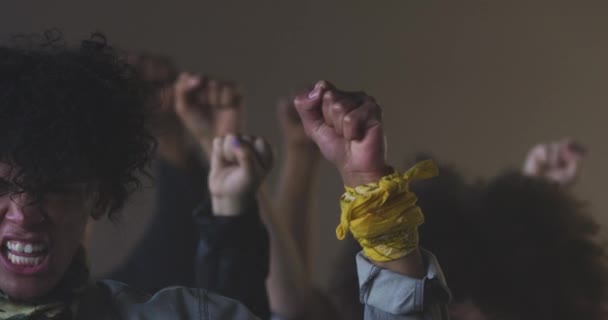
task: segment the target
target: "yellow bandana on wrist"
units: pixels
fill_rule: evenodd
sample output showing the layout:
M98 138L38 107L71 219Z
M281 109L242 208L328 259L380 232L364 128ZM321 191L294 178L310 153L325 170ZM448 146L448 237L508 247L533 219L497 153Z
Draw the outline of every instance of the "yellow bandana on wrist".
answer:
M341 221L336 231L338 239L343 240L349 230L361 245L367 257L376 261L389 261L398 259L407 255L418 247L418 226L424 222L424 217L420 208L416 205L417 197L409 189L409 183L412 181L431 178L438 175L438 169L432 160L426 160L415 165L402 175L396 172L381 178L379 182L358 186L354 188L345 187L346 191L341 198Z

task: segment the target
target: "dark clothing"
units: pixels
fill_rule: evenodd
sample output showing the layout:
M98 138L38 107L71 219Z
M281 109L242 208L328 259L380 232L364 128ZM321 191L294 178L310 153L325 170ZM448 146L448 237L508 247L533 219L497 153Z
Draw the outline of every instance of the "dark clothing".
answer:
M82 295L75 320L114 320L121 319L128 320L132 319L143 320L189 319L196 320L259 320L259 318L253 315L247 308L237 301L211 293L206 290L180 287L175 287L164 289L152 295L139 292L122 283L108 280L92 283Z
M206 171L199 168L188 172L174 168L168 163L160 159L155 165L156 181L155 212L147 229L139 243L131 253L125 263L110 274L108 278L127 283L133 287L148 292L155 292L168 286L183 286L190 287L195 284L193 268L198 237L198 231L192 220L192 211L207 193Z
M269 273L269 238L266 230L260 219L257 204L241 216L233 217L222 217L211 214L210 202L206 202L196 211L194 217L200 231L200 239L197 250L196 259L196 287L203 288L240 301L262 319L268 319L270 315L268 297L266 293L265 281Z
M157 208L152 222L138 246L134 249L127 262L107 277L127 283L134 287L147 292L154 292L169 286L181 286L199 288L215 292L242 302L257 315L263 319L269 318L270 313L265 281L269 271L269 242L267 233L259 217L257 206L239 217L216 217L212 213L207 184L207 172L201 168L187 172L174 168L164 161L160 160L157 167Z

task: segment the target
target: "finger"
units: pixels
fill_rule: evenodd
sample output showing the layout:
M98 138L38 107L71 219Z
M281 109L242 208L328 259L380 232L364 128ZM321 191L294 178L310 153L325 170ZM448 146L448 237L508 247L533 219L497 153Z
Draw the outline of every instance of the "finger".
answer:
M327 125L333 128L334 128L334 122L332 118L332 114L331 109L334 104L338 99L338 93L333 90L327 90L324 94L322 100L322 108L321 106L324 121Z
M272 168L273 162L273 155L270 144L264 139L260 137L257 137L254 142L253 145L257 155L261 162L261 166L265 169L266 173Z
M202 77L198 75L185 72L179 74L174 86L177 92L181 93L185 93L192 90L194 88L200 86L202 81Z
M189 111L188 107L192 105L192 91L201 84L201 77L197 75L191 74L183 71L180 75L174 85L174 107L178 114L184 115Z
M181 72L178 76L174 84L174 88L176 93L182 93L185 89L186 86L185 85L186 82L188 77L188 73L186 72Z
M224 161L225 161L229 163L234 163L237 161L235 155L234 149L240 145L240 142L237 136L233 134L229 134L227 135L226 135L222 145L222 154Z
M196 81L193 80L189 90L190 99L197 105L204 106L209 106L209 92L208 88L209 82L209 78L205 76L199 75L195 75Z
M315 84L313 89L301 94L297 95L294 100L294 105L299 115L305 130L309 136L310 136L314 139L313 134L321 128L325 123L323 118L322 105L322 98L326 90L334 87L327 81L320 81Z
M334 103L330 106L328 111L332 122L332 126L338 135L343 136L344 132L343 128L344 126L344 119L347 114L354 110L358 108L361 100L356 97L348 95L343 95L343 97Z
M581 143L576 141L570 141L568 145L568 149L572 152L582 157L583 156L585 156L587 152L587 149L584 144Z
M210 171L215 172L223 168L223 164L224 162L222 152L223 152L222 148L224 141L224 137L217 137L213 139L210 161L211 161L210 166Z
M563 161L561 158L560 151L560 147L558 143L552 143L549 145L548 152L548 159L549 165L553 168L558 168L563 166Z
M190 75L186 72L182 72L178 77L177 81L175 82L174 87L176 107L180 108L184 106L186 102L185 93L186 92L188 87L188 83L190 80Z
M585 156L586 150L585 146L582 144L569 138L561 140L560 146L561 144L560 152L562 157L568 161L576 161L580 160Z
M529 151L525 161L523 170L525 174L532 175L537 175L541 173L542 168L548 160L548 149L547 145L541 144L534 147Z
M240 108L242 101L242 95L236 84L232 82L225 82L222 86L219 99L220 99L219 104L220 108Z
M252 145L249 143L243 140L236 139L233 145L233 150L237 165L250 174L263 175L264 171Z
M293 103L293 99L283 97L278 100L277 104L277 108L279 116L279 118L282 123L286 123L301 124L301 120L299 115Z
M363 140L368 129L381 124L381 109L372 99L368 99L360 106L351 110L351 111L342 118L343 135L346 140Z

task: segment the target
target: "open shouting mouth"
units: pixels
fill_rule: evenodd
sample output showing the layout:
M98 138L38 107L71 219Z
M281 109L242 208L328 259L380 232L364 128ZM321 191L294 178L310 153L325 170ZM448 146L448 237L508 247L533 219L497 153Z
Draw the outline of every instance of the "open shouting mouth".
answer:
M43 272L48 268L49 248L48 242L39 240L31 240L5 239L0 250L2 259L1 260L3 265L12 272L24 275L32 275Z

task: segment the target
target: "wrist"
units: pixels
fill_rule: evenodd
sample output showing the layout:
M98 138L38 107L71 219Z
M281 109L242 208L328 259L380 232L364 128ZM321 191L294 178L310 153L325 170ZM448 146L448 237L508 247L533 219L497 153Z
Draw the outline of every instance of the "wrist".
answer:
M222 195L212 195L211 198L212 209L213 215L218 216L239 216L245 214L255 203L255 195L228 195L230 196Z
M395 260L382 262L371 260L373 264L385 269L408 276L415 278L420 279L424 278L426 274L426 268L425 268L421 253L418 247L409 254L401 258Z
M345 186L351 187L355 187L366 184L378 182L381 178L390 174L395 170L391 167L387 165L375 169L367 171L346 171L341 173L342 179Z

